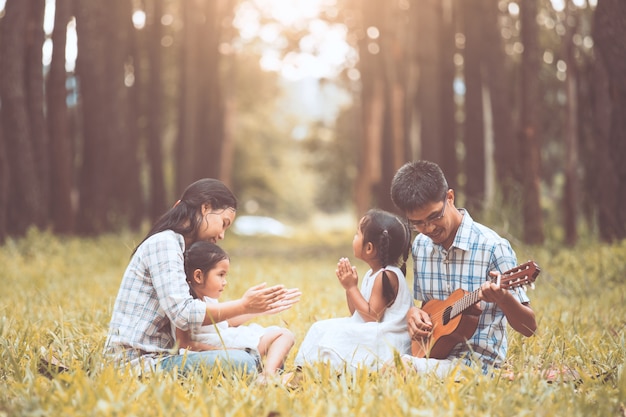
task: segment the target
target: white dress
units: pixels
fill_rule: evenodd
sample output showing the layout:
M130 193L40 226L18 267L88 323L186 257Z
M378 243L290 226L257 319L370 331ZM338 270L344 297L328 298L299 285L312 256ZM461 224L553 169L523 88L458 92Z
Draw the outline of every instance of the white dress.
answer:
M329 364L338 371L351 370L358 368L376 369L393 357L395 350L400 354L410 353L410 338L405 317L413 304L411 295L407 287L405 276L398 267L388 266L384 269L395 273L398 279L398 291L394 303L386 309L383 318L380 322L366 322L356 310L351 317L337 318L319 321L313 324L307 333L300 347L295 359L295 366L301 366L307 363L325 362ZM363 278L360 291L364 298L369 301L375 279L382 269L373 274L371 268Z
M258 354L258 347L260 339L267 331L280 328L277 326L264 327L255 323L252 323L235 327L231 327L227 321L222 321L215 324L201 326L198 331L191 334L191 340L218 347L242 349L248 349ZM218 303L218 300L208 297L204 297L204 300L207 304L212 303Z

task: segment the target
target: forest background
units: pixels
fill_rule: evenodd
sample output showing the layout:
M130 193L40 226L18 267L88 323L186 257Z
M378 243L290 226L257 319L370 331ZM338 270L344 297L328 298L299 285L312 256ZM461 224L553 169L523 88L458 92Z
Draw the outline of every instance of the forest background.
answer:
M93 2L65 0L0 0L0 242L11 236L23 236L29 228L50 229L59 234L93 235L130 228L137 229L165 211L178 198L184 186L201 177L219 177L232 188L241 201L240 213L272 216L290 224L303 224L316 213L362 213L372 205L394 211L388 194L392 174L406 161L423 158L440 163L459 199L478 219L491 212L493 222L530 245L550 240L574 245L581 234L610 242L626 237L626 47L626 3L619 0L476 0L408 1L149 0Z
M626 209L626 2L620 0L209 0L0 0L0 288L0 415L127 415L246 416L443 415L626 416L625 332ZM252 285L263 281L301 288L304 300L286 313L262 318L261 324L284 324L297 338L285 366L289 371L300 343L313 321L346 315L345 297L333 273L337 257L350 255L356 217L373 205L395 211L389 199L390 177L404 162L420 158L437 161L445 170L461 207L511 240L520 260L533 259L542 267L536 290L529 292L539 325L537 335L526 339L512 331L506 366L492 377L467 370L460 382L413 374L363 372L337 379L322 365L306 369L304 382L295 390L220 376L159 374L149 378L129 378L104 360L102 353L116 290L133 247L140 241L147 225L174 203L186 185L201 177L217 177L228 183L240 200L239 214L270 215L298 229L291 238L240 236L229 231L223 244L233 258L227 298L236 298ZM66 373L44 364L55 356L70 368ZM547 372L564 370L549 381ZM362 275L367 266L355 259Z

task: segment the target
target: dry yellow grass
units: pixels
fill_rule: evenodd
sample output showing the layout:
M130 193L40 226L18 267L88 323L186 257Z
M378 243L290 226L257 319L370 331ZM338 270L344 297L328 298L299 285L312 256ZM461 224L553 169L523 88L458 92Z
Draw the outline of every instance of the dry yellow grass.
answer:
M362 372L337 378L321 366L305 369L299 389L291 390L281 386L260 386L247 379L224 377L213 371L184 378L169 374L160 374L141 379L122 374L104 362L101 353L114 298L131 249L141 236L129 234L105 236L94 239L61 238L45 233L33 232L0 248L0 416L208 416L401 416L525 416L626 416L626 377L623 372L626 353L626 244L596 245L568 250L516 248L520 261L531 257L543 268L535 290L529 293L538 318L539 332L529 339L513 335L509 352L509 366L516 376L512 382L498 373L492 378L467 369L460 381L393 372L383 374ZM300 341L315 320L346 315L345 297L333 274L337 258L351 254L351 233L330 236L312 236L290 240L229 237L223 244L233 257L227 297L238 297L247 287L262 281L298 287L303 291L302 303L277 316L262 317L260 323L287 325L296 335L296 344L286 363L289 370ZM49 380L38 371L41 347L55 351L71 369ZM547 382L541 373L551 366L572 368L581 376L578 382ZM362 276L366 265L356 262Z

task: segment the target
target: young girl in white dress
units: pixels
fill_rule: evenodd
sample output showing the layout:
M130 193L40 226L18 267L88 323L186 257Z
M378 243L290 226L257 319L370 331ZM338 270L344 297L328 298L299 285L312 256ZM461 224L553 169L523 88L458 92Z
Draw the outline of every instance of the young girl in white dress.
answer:
M338 280L346 291L347 303L352 316L318 321L311 326L300 347L295 360L295 365L300 367L306 364L321 362L327 363L339 372L351 371L357 368L377 369L394 357L394 351L401 355L410 352L410 340L406 320L406 315L412 305L412 298L405 280L406 262L410 248L410 230L405 222L394 214L380 210L369 210L360 221L353 242L354 256L366 262L371 269L365 274L359 291L356 267L352 266L347 258L341 258L338 263L336 273Z
M259 314L245 314L223 321L219 321L219 313L215 324L200 327L194 331L183 331L176 328L176 339L183 355L183 349L191 352L196 351L230 349L243 349L262 359L260 380L264 381L275 374L283 365L285 359L294 343L294 335L287 329L276 326L264 327L254 323L246 325L241 325ZM227 284L226 277L230 264L229 257L223 249L212 243L204 241L200 241L193 244L185 253L185 271L191 294L195 298L203 300L207 303L219 303L218 299ZM284 308L277 308L261 314L270 314L284 310ZM300 292L296 288L290 291Z

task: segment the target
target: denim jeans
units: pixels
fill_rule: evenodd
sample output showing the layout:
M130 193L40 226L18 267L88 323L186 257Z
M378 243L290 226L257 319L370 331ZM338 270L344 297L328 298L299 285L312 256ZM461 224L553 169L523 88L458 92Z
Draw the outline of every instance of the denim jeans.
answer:
M257 372L258 363L256 357L244 350L216 350L212 351L193 352L182 355L176 355L167 357L161 360L157 366L159 368L166 371L170 371L176 369L182 374L186 374L203 369L209 370L215 366L218 361L221 368L226 373L238 375L251 375Z

